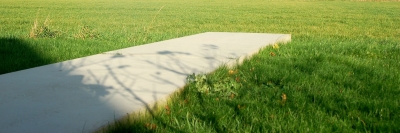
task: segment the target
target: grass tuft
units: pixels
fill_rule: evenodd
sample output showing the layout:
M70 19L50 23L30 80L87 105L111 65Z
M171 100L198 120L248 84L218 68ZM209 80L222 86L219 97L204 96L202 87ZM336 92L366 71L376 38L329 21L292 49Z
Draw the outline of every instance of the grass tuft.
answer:
M95 39L100 37L100 34L95 30L94 30L88 26L82 26L82 27L79 32L80 33L75 34L74 37L78 39Z
M54 38L56 37L61 33L58 31L50 29L49 22L50 24L50 18L49 20L48 16L42 24L38 22L38 19L35 19L34 23L31 29L29 34L29 38Z
M161 6L157 12L158 13L155 13L151 21L147 27L144 27L144 33L143 42L147 41L147 40L149 37L150 30L154 28L154 24L155 20L160 12L164 7L164 6L165 5Z

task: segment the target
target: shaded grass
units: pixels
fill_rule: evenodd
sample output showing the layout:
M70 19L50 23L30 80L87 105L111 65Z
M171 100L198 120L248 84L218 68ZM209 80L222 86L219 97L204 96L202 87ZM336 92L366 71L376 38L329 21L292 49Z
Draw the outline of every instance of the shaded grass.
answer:
M35 44L30 44L27 42L23 40L16 38L0 38L1 45L0 54L0 61L3 65L0 65L0 74L8 72L12 72L21 69L31 68L28 66L36 66L50 63L51 61L44 56L37 53L34 51L39 51L32 46Z

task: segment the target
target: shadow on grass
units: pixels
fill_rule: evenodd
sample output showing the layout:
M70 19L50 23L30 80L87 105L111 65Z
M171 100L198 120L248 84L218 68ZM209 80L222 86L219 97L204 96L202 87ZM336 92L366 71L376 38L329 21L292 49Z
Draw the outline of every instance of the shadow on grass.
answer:
M45 57L42 56L38 53L33 50L31 45L26 41L21 39L15 38L9 37L11 38L0 38L0 75L3 74L16 71L34 67L39 66L50 63L50 60Z

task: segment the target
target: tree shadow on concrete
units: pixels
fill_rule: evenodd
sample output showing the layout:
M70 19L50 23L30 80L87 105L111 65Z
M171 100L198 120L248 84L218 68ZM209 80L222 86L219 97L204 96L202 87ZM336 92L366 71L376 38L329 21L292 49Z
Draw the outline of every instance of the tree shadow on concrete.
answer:
M156 117L152 110L158 105L153 103L163 98L174 92L184 85L186 76L193 73L203 72L205 67L207 72L218 66L217 54L218 46L213 44L205 44L201 45L202 51L199 56L183 51L161 50L146 56L140 55L109 54L95 55L100 58L88 57L46 65L50 63L49 59L40 55L25 41L14 38L1 38L0 61L2 62L0 74L5 73L9 74L0 75L0 85L4 87L0 96L0 112L5 112L0 115L1 119L0 125L4 125L8 128L1 128L0 132L30 132L38 128L44 128L37 131L54 132L58 130L67 128L66 132L86 132L93 131L100 127L126 116L127 113L144 109L150 113L152 117ZM130 131L137 131L146 127L143 125L130 125ZM181 60L183 58L200 58L202 62L185 62ZM164 126L169 127L176 132L183 132L163 122ZM18 70L23 70L16 73L7 73ZM31 67L45 65L45 66L34 68ZM126 62L134 62L132 65ZM139 69L144 71L133 71ZM28 70L22 69L33 68Z
M115 119L115 114L116 110L107 100L106 96L111 95L112 91L116 89L112 86L103 85L111 78L118 82L122 82L112 73L112 69L104 65L110 71L110 75L105 75L102 78L92 77L93 82L87 83L84 82L88 76L82 75L75 71L89 63L97 63L106 61L110 59L102 60L98 62L91 62L84 59L78 61L70 64L69 63L74 61L57 63L48 65L52 61L37 52L28 41L16 38L0 38L0 75L0 84L2 93L0 93L0 108L2 120L0 122L1 128L0 132L30 132L34 131L57 132L61 129L68 129L64 132L84 132L91 131ZM96 71L87 69L88 74L93 76ZM120 83L121 86L128 90L129 88ZM140 98L134 97L140 102ZM118 68L123 68L123 65ZM133 97L129 95L126 97ZM95 110L101 110L100 112Z
M221 61L217 51L220 50L219 46L212 44L202 44L200 50L199 48L200 54L193 54L188 52L182 51L173 51L167 50L157 51L155 56L162 56L163 60L158 58L154 60L142 60L142 62L156 67L164 72L168 72L185 77L193 73L201 73L210 72L216 68L221 65L222 61ZM116 122L114 126L117 126L109 130L108 132L155 132L156 130L145 126L150 123L148 123L137 121L133 122L131 121L130 123ZM218 132L222 132L226 129L221 128L221 126L212 111L206 109L203 105L201 109L198 110L202 110L201 114L208 114L206 115L201 115L197 112L190 112L192 113L208 123L212 123L214 129ZM173 125L163 120L162 116L157 115L153 112L156 105L152 106L154 107L146 106L146 111L150 114L152 119L157 121L156 123L161 125L156 125L160 128L166 128L170 131L177 132L186 132L179 129ZM169 78L161 76L164 73L156 72L150 76L157 80L152 82L162 82L170 84L175 84L176 88L184 87L183 85L177 84L172 81L171 82ZM198 58L200 62L190 62L180 60L184 58ZM197 99L200 103L204 103L202 96L198 95ZM228 56L237 56L233 52ZM154 97L154 99L160 99L155 97Z
M75 68L70 66L67 68L61 63L50 64L51 60L37 52L29 42L18 38L0 38L0 84L1 88L0 99L0 118L0 132L59 132L61 128L65 132L84 132L91 131L105 124L108 121L103 119L108 116L103 116L109 114L108 119L113 119L115 110L99 98L108 95L114 87L100 84L83 84L84 75L75 74L71 74ZM96 112L97 109L103 111L103 113ZM90 103L88 108L86 103ZM98 82L102 79L96 79Z

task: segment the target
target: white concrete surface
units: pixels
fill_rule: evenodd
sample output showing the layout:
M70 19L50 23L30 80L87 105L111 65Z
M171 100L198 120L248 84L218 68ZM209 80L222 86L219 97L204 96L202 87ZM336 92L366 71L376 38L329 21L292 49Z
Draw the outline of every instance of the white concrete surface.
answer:
M256 52L261 48L270 44L290 41L291 36L287 34L238 33L237 33L208 32L154 43L117 50L95 55L62 62L0 75L0 133L59 133L63 132L67 133L90 132L129 113L142 109L160 99L164 98L184 85L187 74L210 72L223 63L235 63L238 58L243 58Z

